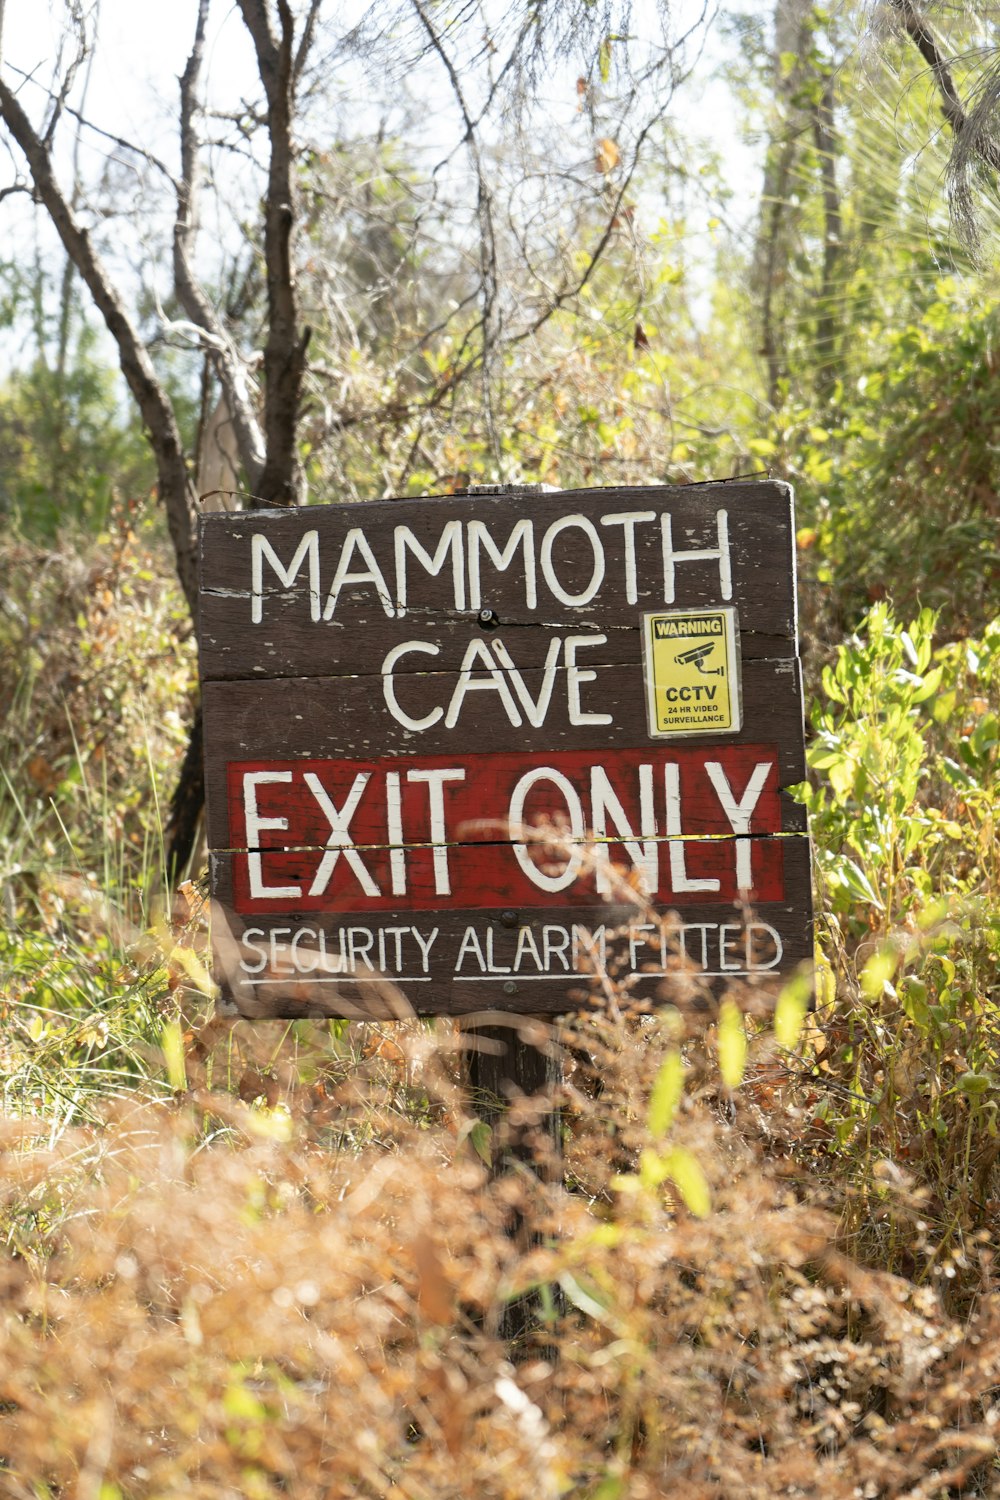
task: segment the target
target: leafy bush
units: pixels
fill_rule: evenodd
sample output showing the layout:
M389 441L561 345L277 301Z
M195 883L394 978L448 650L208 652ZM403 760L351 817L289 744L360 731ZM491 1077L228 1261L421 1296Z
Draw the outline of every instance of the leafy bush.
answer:
M976 1295L975 1246L997 1232L998 1092L1000 1088L1000 914L994 819L998 787L1000 622L991 623L980 640L934 648L935 617L926 610L906 628L880 603L823 674L824 701L815 708L809 760L816 781L804 791L814 837L827 937L818 1017L803 1058L808 1063L801 1096L812 1117L802 1141L826 1181L847 1172L852 1188L845 1210L859 1253L880 1264L904 1268L919 1279L940 1277L960 1304Z
M836 390L827 409L793 404L777 416L772 454L797 487L802 521L808 609L821 636L837 638L872 602L891 595L899 609L934 608L949 636L980 632L995 613L1000 569L997 524L1000 472L995 441L998 310L981 289L952 279L938 279L934 299L910 318L873 330L855 330L860 347L872 340L879 353Z

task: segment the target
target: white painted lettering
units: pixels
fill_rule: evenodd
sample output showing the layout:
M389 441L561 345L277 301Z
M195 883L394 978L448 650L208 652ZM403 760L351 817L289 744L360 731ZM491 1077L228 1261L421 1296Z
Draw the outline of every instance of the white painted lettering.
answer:
M374 584L381 604L387 617L394 618L395 612L388 587L371 547L361 528L351 528L345 537L338 566L328 595L323 617L327 621L333 618L343 586L364 583ZM361 559L366 565L363 571L351 572L350 568L355 550L360 554Z
M570 961L568 955L570 944L570 934L565 927L554 925L545 925L542 929L542 941L545 971L553 972L553 958L557 958L562 969L570 972Z
M537 767L525 773L513 788L508 810L508 822L512 835L516 838L524 823L524 810L528 794L537 783L548 780L557 787L566 804L570 825L567 837L571 842L565 869L558 875L549 874L533 862L525 842L514 842L512 849L521 868L539 889L553 892L566 889L577 878L583 859L583 849L579 846L586 833L586 823L580 798L569 779L553 768Z
M354 873L365 894L371 897L378 897L380 892L350 838L349 825L364 791L371 778L371 772L358 772L342 809L337 808L314 772L307 772L303 778L331 826L326 848L309 890L310 897L324 894L341 853L345 862Z
M509 974L513 971L509 965L502 965L495 962L494 947L495 934L492 928L486 928L486 953L487 971L496 974Z
M326 933L321 929L317 932L317 938L319 954L319 969L328 974L344 972L345 959L343 941L343 928L339 929L340 951L336 956L336 964L334 964L332 955L328 953Z
M469 926L465 930L456 961L455 970L456 974L462 971L463 962L467 956L472 955L478 964L480 973L486 973L486 964L475 927Z
M406 553L408 549L427 573L436 576L441 573L449 553L451 554L454 601L455 610L465 610L465 573L462 523L457 519L445 524L433 557L427 552L407 524L394 527L396 582L396 606L399 617L405 616L408 598Z
M551 702L561 648L561 638L555 635L549 643L538 699L533 699L520 672L513 661L504 643L497 636L491 639L492 649L498 663L508 674L521 705L531 726L542 727Z
M443 792L443 785L448 782L460 782L465 780L466 772L461 768L453 769L413 770L407 771L407 782L414 784L427 784L428 790L433 865L436 895L451 895L446 826Z
M525 578L525 603L530 610L537 606L533 524L532 520L522 519L515 524L505 547L501 551L495 544L485 523L477 519L469 522L467 530L469 585L469 609L480 610L483 601L480 571L480 547L488 553L498 571L505 571L511 564L518 546L522 546Z
M519 930L513 968L516 973L521 972L522 962L529 954L534 963L537 972L543 972L542 960L531 928L523 925Z
M371 972L376 972L369 956L374 943L374 935L372 931L364 927L349 927L347 931L347 941L349 969L352 974L357 973L358 959L363 959L366 967Z
M593 831L597 839L620 839L634 867L641 872L644 894L655 894L658 884L658 845L656 841L656 823L653 802L653 765L643 763L639 768L640 806L640 823L638 840L604 767L592 765L590 780L591 816ZM598 890L603 895L610 895L612 887L607 847L597 850L596 877ZM613 825L613 835L609 833L608 817Z
M254 974L262 972L267 962L267 954L266 947L257 939L264 939L265 935L262 929L254 928L247 928L243 932L241 941L244 947L250 949L257 955L259 962L254 965L249 964L244 960L240 959L240 966L247 974Z
M406 895L406 857L402 825L400 772L387 772L385 782L387 818L387 835L390 846L389 854L391 895Z
M485 641L480 637L474 637L467 646L445 721L445 727L451 729L457 724L465 698L471 691L493 691L497 693L512 725L517 728L523 723L505 675L489 652ZM488 675L473 680L472 670L477 661Z
M613 721L613 714L587 712L581 707L580 688L583 683L597 680L597 672L591 669L582 669L576 665L576 651L607 644L607 636L602 634L567 636L564 645L564 658L567 671L568 720L574 725L610 725Z
M634 971L637 967L640 946L644 951L644 956L648 957L648 944L642 934L655 931L654 924L634 924L628 928L629 966Z
M283 566L268 538L261 533L254 533L251 542L251 617L254 624L260 623L263 618L263 564L266 559L284 588L291 589L304 560L308 558L310 617L315 622L320 620L319 533L314 529L304 534L287 569Z
M270 954L269 973L275 975L286 975L294 972L293 966L285 961L287 952L287 945L281 940L287 936L291 936L292 931L290 927L272 928L269 937L269 944Z
M663 562L664 603L673 603L675 599L675 565L680 562L718 560L721 596L726 601L732 597L731 559L728 528L728 513L723 509L719 509L716 514L718 547L687 550L674 550L672 535L672 518L666 510L661 515L662 556Z
M763 972L777 967L783 958L783 944L780 934L769 924L758 922L748 924L746 931L746 969L756 972ZM773 948L773 956L766 962L761 962L755 938L756 933L764 933L769 946Z
M549 526L543 538L540 551L540 561L542 574L548 587L555 598L568 606L579 607L593 599L599 590L605 574L605 554L600 536L593 524L581 514L562 516ZM587 539L593 554L593 565L591 577L585 588L580 593L574 594L564 589L556 576L553 558L553 546L557 536L570 527L578 528Z
M572 929L572 962L574 971L604 970L606 962L606 928L603 924L592 930L574 925Z
M384 699L390 712L397 722L413 732L421 732L433 726L442 718L444 711L439 705L421 719L414 719L404 712L397 700L393 673L397 663L405 655L412 652L422 652L435 657L441 650L436 643L412 640L395 645L385 656L381 669Z
M261 785L290 783L293 778L292 771L278 772L244 772L243 785L243 799L246 837L248 848L258 842L261 832L268 830L288 830L288 818L265 818L260 816L257 803L257 787ZM266 886L263 881L262 856L260 852L247 852L250 893L251 899L295 899L301 896L301 887L297 885L277 886Z
M752 816L762 793L773 762L757 763L741 799L737 803L722 763L707 761L704 766L735 835L749 834ZM749 892L752 887L752 840L745 838L736 838L736 864L737 886L741 892Z
M635 525L655 521L656 511L630 511L605 515L600 518L600 525L607 527L620 524L623 529L626 603L634 606L638 601L638 586L635 535Z
M721 972L740 972L743 964L738 956L734 962L729 961L735 940L743 931L741 924L720 924L719 929L719 967ZM733 933L733 937L726 936Z
M429 973L429 956L432 948L439 934L439 928L433 928L425 941L418 927L411 927L410 930L421 951L421 960L422 972Z
M409 927L393 927L384 927L383 932L386 938L392 938L394 942L394 968L397 973L401 972L403 967L402 946L402 936L413 929Z
M716 878L689 878L686 871L686 856L685 845L682 839L680 781L680 767L676 764L667 764L664 768L666 809L666 835L670 841L668 845L672 889L675 894L702 891L718 892L720 888L720 880Z
M708 934L713 924L685 924L680 930L680 955L683 961L693 961L703 971L708 971ZM701 952L700 959L690 959L687 947L688 933L701 933Z
M300 943L304 940L312 941L316 935L313 929L308 927L299 929L293 934L290 946L290 955L293 966L300 973L311 973L319 966L319 956L314 947L307 948L304 955L300 958L299 949Z

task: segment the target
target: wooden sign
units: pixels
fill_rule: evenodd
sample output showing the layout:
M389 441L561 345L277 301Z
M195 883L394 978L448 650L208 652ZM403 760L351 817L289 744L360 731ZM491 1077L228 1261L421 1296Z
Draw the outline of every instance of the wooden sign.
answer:
M692 977L709 984L751 983L772 990L811 953L809 851L803 810L784 790L804 778L801 685L797 658L792 497L789 487L771 482L444 497L202 517L200 639L216 969L225 995L245 1016L395 1015L400 991L417 1013L563 1012L588 990L588 972L613 971L636 997L663 1004Z

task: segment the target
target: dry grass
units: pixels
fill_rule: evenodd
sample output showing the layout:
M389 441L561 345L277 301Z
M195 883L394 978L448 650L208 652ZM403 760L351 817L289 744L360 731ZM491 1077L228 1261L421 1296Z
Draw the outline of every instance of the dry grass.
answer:
M154 921L148 761L167 773L184 739L179 707L190 684L190 648L174 644L175 603L149 580L149 560L124 517L107 558L50 560L16 543L8 603L0 634L5 766L15 792L0 809L0 1011L8 1118L0 1118L0 1496L16 1500L248 1500L309 1497L643 1500L983 1496L1000 1494L1000 1301L990 1249L1000 1215L995 1124L996 904L992 858L997 749L984 735L995 678L956 679L954 721L939 726L968 751L959 807L938 799L963 836L922 834L927 893L949 892L948 921L920 927L918 906L890 913L876 932L857 902L841 912L817 1024L788 1055L761 1020L738 1091L719 1080L713 1005L631 1020L613 1005L548 1040L561 1058L562 1168L546 1157L545 1102L517 1101L507 1118L522 1154L508 1157L472 1112L450 1026L412 1023L343 1027L195 1020L177 1008L204 933L183 900ZM683 1058L685 1089L671 1120L651 1108L669 1058ZM529 1303L533 1325L512 1344L499 1337L520 1298ZM156 1046L169 1033L186 1054L166 1062ZM146 682L146 719L131 688Z
M1000 1302L985 1294L963 1324L948 1316L932 1290L854 1265L837 1247L836 1222L809 1204L780 1161L771 1163L707 1083L683 1104L669 1139L697 1159L712 1188L712 1213L695 1218L668 1183L644 1185L634 1173L637 1150L649 1142L644 1103L673 1036L664 1024L593 1021L577 1031L563 1091L569 1185L521 1163L492 1179L470 1144L450 1047L418 1025L395 1033L396 1055L337 1071L317 1035L312 1068L300 1036L293 1065L277 1069L275 1108L199 1088L173 1105L118 1106L99 1129L68 1130L51 1150L23 1138L27 1124L8 1125L4 1156L4 1314L0 1336L0 1493L6 1496L153 1497L522 1497L913 1496L995 1494L993 1385L1000 1365ZM495 1336L503 1305L527 1288L535 1296L536 1326L513 1350ZM504 1231L515 1208L533 1232L519 1241ZM419 1124L397 1109L405 1095L425 1101ZM513 1111L513 1129L530 1128L531 1108Z

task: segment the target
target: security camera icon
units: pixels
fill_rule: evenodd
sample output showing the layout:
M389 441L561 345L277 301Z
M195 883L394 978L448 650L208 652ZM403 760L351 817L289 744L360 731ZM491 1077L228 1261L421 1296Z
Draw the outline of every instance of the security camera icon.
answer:
M724 675L725 667L707 668L704 664L714 649L714 642L695 647L676 655L675 660L679 665L694 665L702 675Z

